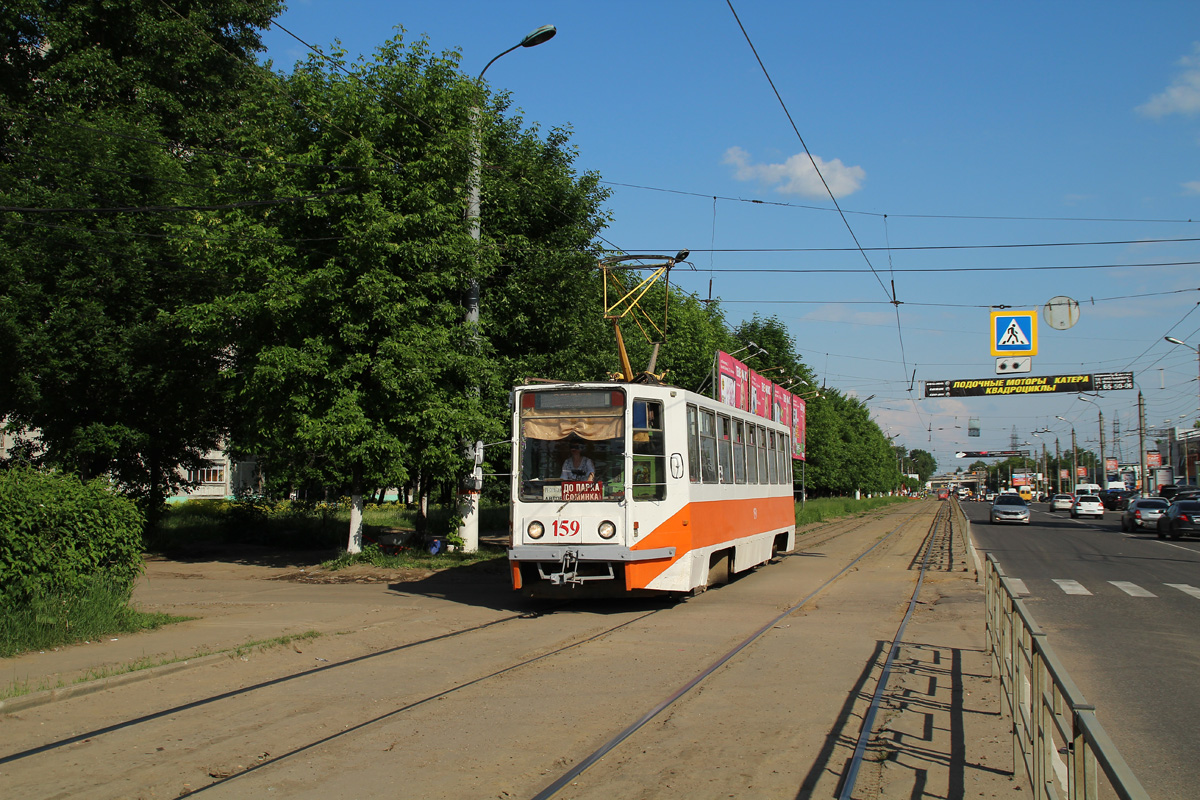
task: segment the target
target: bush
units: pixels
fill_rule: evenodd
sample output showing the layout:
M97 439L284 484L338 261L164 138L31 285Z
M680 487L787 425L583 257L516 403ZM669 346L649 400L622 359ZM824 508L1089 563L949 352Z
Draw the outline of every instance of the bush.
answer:
M8 609L38 606L38 614L44 618L54 609L76 609L79 598L94 595L98 585L127 601L142 568L141 540L145 519L133 502L114 493L101 479L84 484L76 476L42 472L24 467L0 471L0 605Z

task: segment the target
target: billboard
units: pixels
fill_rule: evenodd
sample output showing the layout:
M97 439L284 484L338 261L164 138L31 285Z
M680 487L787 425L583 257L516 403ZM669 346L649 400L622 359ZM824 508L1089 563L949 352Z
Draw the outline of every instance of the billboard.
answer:
M718 352L717 361L717 399L727 404L743 410L749 410L749 377L750 369L746 364L724 352Z
M806 402L803 398L793 395L793 412L792 416L793 438L793 459L806 461Z
M1133 388L1133 372L1063 375L1009 377L925 381L925 397L932 398L1073 392L1094 392Z
M750 369L749 374L750 396L747 410L751 413L771 420L772 414L772 382Z
M791 428L792 404L792 394L778 386L773 384L772 387L773 396L772 401L772 417L773 421L781 423Z

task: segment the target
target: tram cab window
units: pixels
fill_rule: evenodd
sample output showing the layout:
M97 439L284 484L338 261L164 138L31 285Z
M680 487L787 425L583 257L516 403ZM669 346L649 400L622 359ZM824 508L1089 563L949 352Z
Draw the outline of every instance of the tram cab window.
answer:
M694 405L687 405L688 447L689 482L696 483L701 482L701 467L698 410Z
M576 502L621 500L625 495L625 398L623 392L606 390L525 392L520 400L519 493L521 501L571 501Z
M757 427L752 423L747 423L746 427L747 431L746 447L747 453L746 463L747 467L747 481L750 485L759 483L758 459L757 454Z
M702 479L704 483L717 483L716 422L715 413L707 410L700 410L700 449L702 472Z
M631 487L634 500L665 499L666 479L665 448L664 438L662 404L656 401L635 400L633 404L632 436L633 468Z
M720 415L718 419L719 432L718 441L718 450L720 471L719 475L721 483L734 483L734 478L732 464L732 431L731 420L728 416Z
M734 464L734 477L735 483L740 484L746 483L746 466L744 437L745 425L742 420L734 420L733 462Z

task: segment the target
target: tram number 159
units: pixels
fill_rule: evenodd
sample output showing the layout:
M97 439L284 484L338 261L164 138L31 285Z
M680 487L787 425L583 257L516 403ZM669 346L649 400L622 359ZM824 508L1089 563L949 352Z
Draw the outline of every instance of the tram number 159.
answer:
M555 537L577 537L580 533L581 526L579 520L554 520L552 524L552 535Z

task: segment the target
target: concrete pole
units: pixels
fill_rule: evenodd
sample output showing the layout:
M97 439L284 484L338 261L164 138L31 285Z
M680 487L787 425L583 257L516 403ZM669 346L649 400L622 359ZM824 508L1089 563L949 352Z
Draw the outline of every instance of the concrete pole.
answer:
M1148 478L1146 454L1144 443L1145 424L1144 417L1144 399L1142 393L1139 389L1138 400L1138 460L1140 475L1140 493L1144 498L1153 495L1149 485Z
M1104 481L1095 481L1100 484L1103 490L1107 490L1107 470L1105 452L1104 420L1102 410L1099 413L1099 438L1100 460L1100 469L1101 473L1104 477Z
M1076 440L1076 432L1073 425L1071 429L1072 441L1073 466L1071 480L1072 494L1075 494L1078 481L1078 454Z

